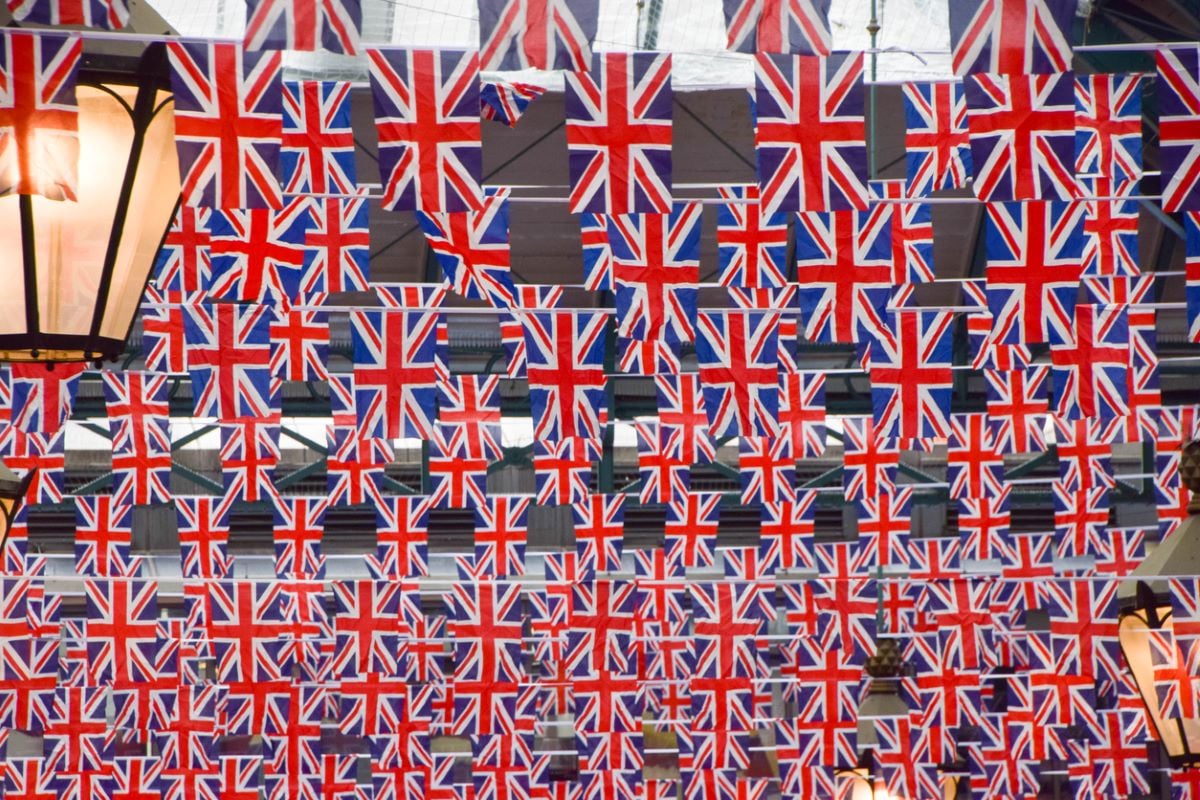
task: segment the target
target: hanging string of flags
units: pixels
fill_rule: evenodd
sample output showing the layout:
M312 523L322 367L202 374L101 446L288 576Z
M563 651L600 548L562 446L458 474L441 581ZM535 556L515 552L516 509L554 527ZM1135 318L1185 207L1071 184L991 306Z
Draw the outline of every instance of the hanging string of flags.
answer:
M28 499L75 507L74 569L84 585L82 607L54 590L23 513L0 552L0 756L16 731L41 736L42 756L4 759L4 798L223 798L684 798L844 797L861 774L893 798L943 797L942 783L964 780L979 797L1032 796L1042 780L1062 775L1076 797L1129 797L1160 785L1146 748L1152 737L1118 646L1118 585L1187 515L1180 452L1199 432L1196 407L1163 404L1157 340L1158 271L1142 271L1137 232L1143 202L1183 216L1188 341L1200 343L1200 199L1196 171L1200 52L1193 42L1155 47L1159 176L1142 169L1143 75L1072 74L1072 0L949 4L953 81L905 83L905 178L875 181L868 172L864 54L833 52L826 0L781 4L723 0L730 51L754 54L754 184L695 187L673 182L672 53L594 52L597 0L480 0L480 49L410 48L364 43L359 0L249 0L244 42L167 38L183 196L145 296L140 369L102 372L113 458L110 486L68 493L64 428L84 369L13 366L0 372L0 457L10 469L35 472ZM542 87L481 81L480 70L564 69L568 186L561 198L578 217L585 274L551 286L513 280L509 204L530 199L482 178L481 119L515 125ZM12 27L0 32L0 191L71 201L78 181L75 87L86 33ZM277 486L285 381L327 385L331 419L324 445L324 496L289 496ZM981 202L985 275L962 280L958 307L921 307L914 288L937 281L933 204ZM366 58L382 182L358 182L348 81L283 81L281 50L319 50ZM1155 634L1155 683L1167 714L1195 720L1196 579L1170 581L1175 630ZM371 278L370 218L372 207L413 214L445 278L441 284L386 285ZM657 415L635 422L638 482L623 492L594 492L617 375L652 378ZM169 385L188 375L193 414L219 426L220 494L176 495ZM488 468L502 458L500 379L524 379L535 436L530 494L490 493ZM735 439L740 504L760 512L757 546L718 547L722 493L692 487L692 471ZM956 528L934 538L914 535L915 488L899 480L902 452L944 453L946 501ZM326 516L343 505L372 511L376 543L360 580L327 579ZM453 372L447 320L459 312L499 316L504 375ZM183 606L134 548L134 508L174 504ZM122 0L7 0L19 22L121 29L130 11ZM1018 532L1013 457L1057 459L1052 531ZM431 611L430 519L437 509L469 510L473 540ZM839 489L855 519L853 541L817 535L820 486L799 485L798 462L840 457ZM273 579L237 575L235 512L248 502L270 506ZM841 454L827 453L826 378L849 371L868 380L871 413L841 418ZM527 573L530 507L569 506L575 549L539 555L542 574ZM1132 477L1148 480L1158 530L1116 525L1114 490ZM422 488L400 495L386 472L401 436L427 442ZM633 500L665 509L661 547L627 547L623 524ZM702 203L717 204L717 284L700 282ZM847 371L807 367L801 342L853 347ZM980 371L987 393L980 408L956 404L954 374ZM1139 443L1150 454L1146 473L1119 475L1112 448ZM869 692L890 681L904 710L876 717L863 712ZM331 368L333 317L350 325L349 371ZM565 286L612 293L612 308L568 308ZM441 746L446 736L469 741L469 776ZM1200 785L1196 769L1165 770L1180 797ZM699 307L700 286L725 288L728 308ZM484 312L442 306L450 293L488 305ZM379 307L345 305L345 292L374 292ZM893 645L904 668L879 677Z

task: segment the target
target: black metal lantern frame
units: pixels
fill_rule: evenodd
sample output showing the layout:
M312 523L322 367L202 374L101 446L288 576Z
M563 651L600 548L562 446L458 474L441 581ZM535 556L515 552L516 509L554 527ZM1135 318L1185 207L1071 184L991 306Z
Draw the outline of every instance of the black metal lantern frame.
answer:
M42 297L52 290L38 279L48 265L39 264L39 246L43 256L54 233L38 232L45 216L37 212L44 199L25 195L15 198L21 242L20 269L23 285L24 326L14 319L0 336L0 361L73 362L114 359L123 353L154 263L179 204L178 181L170 201L162 190L147 197L144 182L139 186L138 180L158 169L176 170L173 164L145 163L147 136L156 121L165 126L163 111L172 105L165 46L160 43L150 45L139 58L84 54L76 86L104 93L124 112L132 133L103 252L97 247L92 257L103 260L95 279L95 295L89 324L72 325L73 330L54 330L42 316L43 303L54 303L53 297ZM153 202L148 218L155 219L165 215L166 225L152 233L151 246L133 240L126 226L143 224L137 215L148 210L131 208L136 195L142 203ZM79 203L43 201L47 203L66 203L61 213L106 213L106 209L89 209L87 199L81 196ZM119 262L126 263L132 256L135 260L119 287L113 284ZM106 163L121 157L121 152L102 156ZM121 246L141 248L134 257ZM85 180L84 170L90 168L80 161L80 181ZM87 146L82 140L88 133L80 127L81 151ZM69 227L62 230L66 239L76 232ZM156 141L161 146L163 131L155 130ZM97 270L90 263L82 269Z

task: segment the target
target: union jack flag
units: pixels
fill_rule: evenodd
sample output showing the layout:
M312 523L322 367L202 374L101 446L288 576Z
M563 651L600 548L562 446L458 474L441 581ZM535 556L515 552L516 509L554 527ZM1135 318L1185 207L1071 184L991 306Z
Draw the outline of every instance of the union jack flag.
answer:
M987 201L1059 199L1068 201L1079 192L1071 168L1074 162L1074 110L1073 79L1069 74L1049 75L1008 74L1002 75L982 73L969 78L966 85L967 119L974 174L972 185L975 196Z
M175 497L175 503L181 553L182 574L186 578L213 579L227 577L233 562L228 553L228 544L230 531L228 519L231 501L226 498L200 497Z
M1051 202L989 203L985 241L988 261L986 295L989 310L994 318L993 339L1000 344L1020 344L1070 342L1075 303L1082 271L1084 208L1082 204Z
M611 290L615 287L612 269L612 255L608 240L608 219L606 215L586 213L579 215L584 273L584 288L589 291Z
M644 341L619 337L617 341L617 368L622 373L645 376L676 375L681 371L678 343L659 339Z
M1096 487L1111 488L1115 485L1113 475L1110 443L1103 439L1104 428L1097 419L1065 420L1055 417L1055 437L1061 479L1071 491L1086 491Z
M718 186L719 196L726 201L718 206L717 237L720 283L725 286L736 286L742 288L781 288L787 284L787 268L786 259L789 236L787 215L780 213L764 213L759 200L759 188L755 185Z
M1103 421L1127 415L1129 411L1126 395L1128 388L1131 346L1127 307L1121 306L1081 304L1076 307L1071 336L1065 343L1051 345L1056 403L1055 414L1057 418L1073 419L1097 417Z
M676 375L659 376L655 378L658 415L658 422L664 434L664 439L671 447L670 454L685 464L710 463L715 457L715 448L708 434L708 417L705 410L705 396L697 373L684 373Z
M351 127L350 106L351 83L342 81L284 81L282 99L283 126L280 161L284 194L318 193L355 194L357 190L353 132ZM277 0L263 0L269 3Z
M435 435L430 441L430 452L428 462L428 472L430 484L429 499L434 508L472 508L486 503L486 484L489 459L483 456L471 455L464 444L459 443L455 446L445 440L436 430Z
M1099 726L1095 740L1089 742L1088 755L1093 766L1094 790L1097 796L1130 796L1151 791L1151 777L1147 749L1144 739L1145 714L1141 708L1120 707L1098 710Z
M487 498L486 502L474 506L475 528L474 568L477 574L488 579L525 575L525 551L528 534L527 514L531 498L523 497L500 496Z
M326 458L327 492L331 503L339 505L356 505L364 503L372 503L378 507L383 501L382 489L386 465L392 462L395 456L391 442L387 439L376 437L360 437L355 427L335 425L327 428L328 453Z
M132 533L132 506L115 502L113 498L106 496L76 496L74 500L76 525L75 536L75 553L76 571L81 575L97 577L128 577L138 573L142 559L131 557Z
M438 381L438 405L437 428L448 441L465 445L468 452L475 456L499 457L501 453L500 398L498 391L499 375L450 375Z
M1007 486L996 498L982 497L959 500L957 504L958 524L963 559L980 561L1009 560L1008 536L1011 523L1011 513L1009 509L1009 499L1011 495L1011 486Z
M856 524L859 531L858 548L851 566L852 571L857 574L873 574L902 572L907 573L910 567L909 550L909 536L912 519L912 487L900 488L895 493L883 492L874 497L862 499L856 503Z
M186 371L186 350L183 306L201 298L201 292L186 296L179 292L161 292L152 285L147 285L144 303L141 309L142 335L142 351L147 371L166 374L179 374Z
M1092 557L1105 546L1110 510L1109 491L1107 487L1073 487L1065 482L1053 481L1051 485L1055 508L1055 533L1058 540L1057 557L1063 559Z
M1045 450L1044 428L1049 411L1048 386L1049 366L1042 365L1013 371L984 370L988 388L987 411L992 421L996 448L1001 453L1016 453L1039 452Z
M368 568L377 579L397 580L402 578L428 575L428 512L431 504L428 498L415 496L387 496L382 498L382 503L376 505L376 555L368 558Z
M781 434L790 438L794 455L798 458L817 458L825 451L826 443L825 374L818 372L792 372L780 376L781 384L779 415Z
M449 616L447 627L454 644L454 681L516 681L521 679L522 591L520 585L482 580L455 585L447 597Z
M1142 172L1142 130L1141 76L1132 75L1094 74L1076 76L1075 81L1075 173L1081 176L1107 177L1117 184L1140 177Z
M758 54L756 58L756 85L754 102L758 184L763 210L769 214L781 211L829 211L868 208L867 161L863 104L863 54L834 54L829 57Z
M842 419L844 447L843 462L843 484L847 499L858 500L874 497L881 492L895 492L895 478L899 463L900 449L899 440L881 436L875 428L872 417L846 417Z
M630 674L630 656L635 615L640 605L640 593L634 581L598 579L572 585L567 661L575 678L595 678L611 670L613 677ZM576 685L577 713L579 713L581 688L577 679Z
M313 221L307 197L288 200L280 209L233 209L214 212L210 221L212 274L208 291L212 298L287 306L298 296L307 261L311 259L305 247L305 236Z
M723 5L727 35L727 48L735 52L752 53L792 53L821 56L830 56L832 42L829 21L830 0L724 0Z
M279 208L283 201L277 176L282 132L281 53L246 53L238 43L172 41L168 46L175 103L175 136L183 182L183 205L225 209Z
M120 503L149 504L170 501L169 481L171 465L171 443L169 433L169 414L166 376L140 372L119 372L104 371L102 375L109 419L115 428L113 432L113 498Z
M882 180L869 182L873 199L890 201L908 199L913 202L889 202L877 203L872 209L872 215L881 214L891 227L892 270L892 283L899 285L925 283L935 280L933 253L933 231L931 205L913 200L911 190L904 180Z
M795 496L796 458L792 450L790 438L779 438L756 436L744 436L740 438L738 468L741 475L742 490L741 501L744 505L780 502Z
M376 290L377 294L387 290L384 286L370 284L368 279L370 235L368 221L368 206L365 198L310 198L309 209L312 221L305 229L304 242L306 253L305 265L300 284L301 298L314 298L325 293Z
M642 341L663 339L674 342L694 340L701 226L701 205L697 203L678 203L673 205L669 214L637 214L608 216L608 237L612 260L612 269L615 281L618 335Z
M501 343L507 359L507 376L512 377L522 377L526 375L527 361L524 328L519 314L514 313L501 317L500 323ZM524 310L535 310L556 308L562 305L564 289L558 285L516 285L517 295L517 308Z
M949 19L953 71L957 76L985 72L996 73L1061 73L1071 70L1072 51L1068 37L1076 5L1070 0L985 0L974 4L951 4Z
M296 2L292 0L248 0L247 18L243 45L246 50L281 50L314 51L319 49L346 55L357 55L362 21L361 0L320 0L316 2Z
M947 479L950 485L949 496L954 499L998 498L1004 490L1004 463L996 444L996 432L990 424L987 413L952 414L950 434L947 445Z
M1137 185L1137 180L1128 180L1118 185L1106 177L1081 177L1079 181L1085 193L1093 199L1083 201L1085 212L1083 225L1084 247L1082 258L1084 276L1111 277L1136 276L1140 274L1138 247L1138 202L1130 198Z
M0 434L0 458L6 466L25 478L32 470L33 478L27 489L25 503L62 503L64 482L65 460L65 430L54 434L24 433L10 426Z
M573 504L572 510L580 579L590 578L597 572L615 572L621 569L625 495L591 494L581 501Z
M192 379L194 414L199 417L217 417L220 421L248 417L270 417L278 407L277 387L273 386L269 368L270 352L269 340L272 311L267 306L201 303L184 307L185 339L188 347L187 366Z
M766 572L774 573L780 570L791 571L815 571L814 548L816 502L819 493L801 490L792 498L784 498L776 503L763 503L760 530L759 558Z
M84 582L87 611L86 629L88 672L90 681L101 683L124 683L156 680L155 656L157 651L158 584L154 581L89 579Z
M953 314L949 312L926 312L916 309L888 313L889 336L876 338L869 348L869 368L876 435L888 437L948 437L950 430L949 412L953 377L951 367Z
M54 200L76 200L79 146L76 89L77 69L82 50L82 40L77 36L54 33L6 30L0 40L0 194L39 194Z
M375 673L395 674L402 637L411 633L401 617L401 596L404 589L399 582L358 580L354 581L335 581L332 586L335 605L333 628L337 643L337 654L332 668L337 676L353 678Z
M330 351L330 332L327 312L293 309L280 312L270 324L271 357L270 370L274 377L295 381L319 381L328 379L328 364Z
M55 26L79 26L112 30L122 29L126 24L129 16L129 3L125 0L7 0L7 6L15 21Z
M600 458L600 450L595 441L574 437L549 442L535 441L533 445L533 461L536 500L539 505L564 505L582 501L587 497L593 462Z
M587 70L591 57L591 41L596 33L599 11L598 0L571 1L557 0L534 4L523 0L488 0L479 5L479 19L481 68L487 70L563 69L576 71Z
M212 210L181 205L177 210L158 254L152 271L156 288L161 292L193 295L208 288L211 278L211 267L210 252L211 239L209 226Z
M1200 192L1197 188L1197 182L1200 178L1200 138L1196 135L1200 117L1200 52L1196 47L1164 48L1155 50L1158 73L1156 85L1159 102L1159 131L1160 165L1164 179L1162 189L1162 209L1168 212L1200 210Z
M479 94L479 60L477 51L443 50L367 50L379 143L380 172L384 181L383 205L386 210L420 210L428 213L478 210L482 205Z
M637 439L638 463L640 479L642 484L639 496L642 503L657 503L670 502L673 497L681 493L686 493L690 484L690 464L681 453L682 448L676 442L680 435L653 421L636 422L635 428Z
M534 438L538 440L558 440L571 437L600 438L605 381L603 362L607 314L566 311L546 311L519 314L525 333L530 401L534 420Z
M774 436L778 429L779 383L778 370L778 314L763 312L712 312L699 315L697 350L700 376L711 436Z
M437 374L435 367L437 332L444 324L440 313L385 310L381 311L356 311L351 314L351 328L354 356L354 389L359 435L393 439L404 436L428 439L433 436L433 421L436 412Z
M515 126L530 104L546 92L545 88L528 83L487 81L482 84L480 95L482 119L500 122L511 128Z
M8 384L11 395L11 425L17 430L24 433L53 434L59 432L70 413L78 389L80 376L84 368L84 364L59 364L48 367L40 364L16 363L9 367Z
M275 565L276 575L281 578L304 579L322 579L325 572L325 559L320 549L324 531L325 516L329 506L329 498L277 497L273 501L273 537L275 549Z
M925 196L936 190L965 187L972 172L971 152L968 139L967 108L962 83L957 81L934 83L906 83L903 87L905 103L906 133L905 140L907 185L910 196Z
M674 495L668 503L665 525L664 546L668 563L684 568L713 567L720 510L720 494L713 492L692 492L684 491Z
M804 337L814 341L851 343L860 341L864 334L875 335L887 330L884 308L891 296L894 264L892 249L893 236L892 213L881 204L866 213L847 211L799 214L796 227L796 252L799 302L805 321Z
M492 306L505 307L516 305L515 290L510 272L509 217L509 189L502 187L487 187L480 210L433 213L418 212L417 217L426 238L454 291L467 298L487 300Z
M671 159L672 121L671 54L662 53L637 53L609 52L593 56L591 71L566 72L566 123L571 191L569 210L573 213L633 214L638 213L666 214L671 211Z
M279 584L272 582L243 581L232 582L210 582L206 584L207 618L205 624L208 640L212 643L217 660L217 676L220 683L281 680L285 669L291 666L282 659L283 639L286 632Z

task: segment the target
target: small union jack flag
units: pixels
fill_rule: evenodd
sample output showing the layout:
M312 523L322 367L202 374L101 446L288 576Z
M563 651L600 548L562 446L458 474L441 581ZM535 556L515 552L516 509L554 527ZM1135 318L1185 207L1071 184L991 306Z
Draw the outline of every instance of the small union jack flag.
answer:
M479 96L479 60L477 51L441 50L367 50L379 143L380 169L384 184L383 205L386 210L420 210L428 213L478 210L482 204Z
M430 442L430 453L428 463L428 471L430 484L429 499L432 506L440 508L473 508L486 502L486 488L488 465L488 457L470 454L465 444L461 443L454 446L436 431Z
M603 369L606 314L568 311L542 311L519 314L525 335L530 400L534 419L534 438L556 440L570 437L599 438L606 380Z
M1116 185L1142 175L1142 102L1141 77L1133 75L1094 74L1076 76L1075 81L1075 173L1080 176L1107 177Z
M803 213L798 215L796 227L796 251L799 303L805 322L804 336L813 341L850 343L859 341L866 334L876 335L888 329L883 314L893 288L892 213L879 204L869 212L840 211L827 213Z
M193 294L185 303L185 296L179 292L161 292L152 285L147 285L141 313L142 333L142 351L147 371L165 374L180 374L186 372L186 356L184 315L183 306L201 300L201 293Z
M306 257L300 288L302 298L312 298L323 293L376 290L384 292L384 286L368 284L370 238L367 201L363 198L310 198L309 209L312 222L305 228L304 241Z
M791 439L793 454L798 458L817 458L825 451L826 443L825 374L818 372L795 372L781 375L781 384L779 414L781 433Z
M740 440L739 449L738 469L741 474L742 489L741 502L746 506L762 503L775 503L791 499L795 496L796 458L792 450L790 438L784 437L743 436Z
M65 432L61 430L54 434L24 433L11 426L4 429L0 437L0 457L5 465L24 478L33 471L33 477L28 486L25 503L62 503L64 482L65 458Z
M768 214L783 211L828 211L866 208L868 203L862 54L834 54L829 57L758 54L756 58L756 85L754 101L758 183L763 210Z
M1128 311L1125 306L1080 304L1076 306L1072 335L1068 341L1050 346L1056 402L1055 413L1057 418L1072 419L1097 417L1104 421L1129 414L1127 397L1131 351Z
M801 490L792 497L786 497L775 503L763 503L760 530L759 559L767 573L779 571L815 571L814 551L815 537L815 519L817 492Z
M78 36L47 32L19 31L8 29L0 37L0 131L4 132L0 151L0 194L37 194L56 200L76 200L79 149L76 86L78 65L82 50L82 40Z
M690 482L690 462L680 455L682 448L675 444L680 435L653 421L638 421L635 426L637 439L638 465L641 484L640 503L668 503L676 495L687 492Z
M1200 168L1200 146L1196 142L1195 132L1200 118L1200 52L1193 48L1161 48L1156 51L1158 70L1157 86L1160 106L1159 127L1162 173L1164 177L1162 206L1164 211L1194 211L1200 207L1200 192L1196 189Z
M992 421L996 447L1000 453L1042 452L1045 448L1044 429L1049 412L1048 389L1049 365L1040 365L1024 369L1006 371L986 369L984 373L988 386L987 412Z
M528 83L487 81L482 84L480 95L482 119L500 122L511 128L515 126L530 104L546 92L545 88Z
M713 492L691 492L684 490L673 495L668 504L665 524L664 547L668 563L684 568L713 567L720 510L720 494Z
M270 370L274 377L295 381L319 381L328 379L328 363L330 351L330 332L327 312L291 309L280 313L270 324L271 357Z
M664 340L641 341L619 337L617 341L617 369L622 373L645 376L676 375L681 371L678 343Z
M277 177L282 129L281 53L246 53L238 43L172 41L168 46L175 103L175 136L183 182L183 205L225 209L279 208L283 202Z
M273 499L273 537L275 548L275 567L277 578L318 580L324 577L325 559L321 553L320 546L324 531L324 522L329 503L328 498L316 498L298 497L286 498L276 495Z
M75 496L75 558L76 570L79 574L97 577L128 577L139 572L141 559L131 557L132 533L132 506L114 502L113 498L105 496Z
M1082 204L1053 202L989 203L985 244L988 258L986 295L988 308L993 317L993 340L1001 344L1027 344L1064 342L1070 340L1076 299L1082 270L1084 208Z
M718 206L717 237L720 283L725 286L735 286L741 288L782 288L787 282L786 254L790 238L787 217L781 213L764 214L759 199L759 188L755 185L718 187L719 196L726 201Z
M595 441L574 437L569 437L556 441L535 441L533 447L533 463L535 482L535 495L539 505L564 505L582 501L587 497L593 464L600 456L600 450Z
M487 498L486 502L475 506L475 554L474 567L478 575L488 579L525 575L525 549L528 537L528 508L532 498L525 497L497 496Z
M700 315L698 324L697 355L710 433L714 436L775 436L778 428L779 386L778 355L778 313L748 312L707 312Z
M870 344L868 360L876 435L888 437L928 437L945 438L950 432L949 414L953 374L951 369L953 313L949 312L928 312L918 309L888 312L889 328L887 337L878 337Z
M350 114L351 83L342 81L284 81L282 99L283 121L280 160L283 190L285 194L316 193L356 194L357 188L354 154L355 146Z
M671 447L671 453L686 464L711 462L715 456L715 449L708 434L708 416L705 410L705 396L697 373L684 373L679 375L659 376L655 378L658 415L658 421Z
M872 209L872 214L883 214L891 228L892 270L892 282L898 285L932 282L935 278L933 254L934 237L931 205L914 200L910 202L890 202L876 203ZM870 181L870 187L874 199L891 201L912 198L911 188L904 180Z
M596 572L615 572L620 570L624 527L624 495L591 494L579 502L574 503L572 507L580 579L592 578Z
M129 3L125 0L7 0L7 6L15 21L53 26L79 26L112 30L118 30L126 25L129 15Z
M435 366L438 329L445 325L439 313L384 310L380 311L356 311L351 314L351 330L354 354L354 394L360 435L393 439L403 436L431 438L436 410L437 374Z
M876 430L871 417L846 417L842 419L844 444L843 467L843 484L848 500L858 500L876 496L879 492L894 492L900 452L899 440L881 436Z
M1069 199L1079 194L1071 168L1074 163L1074 105L1073 82L1071 75L984 74L969 77L966 85L967 117L974 175L972 186L975 195L983 200L1012 200Z
M455 292L469 299L482 299L497 307L508 307L516 305L515 290L510 272L509 217L509 189L502 187L487 187L480 210L434 213L417 212L417 218L426 236L426 241L437 257L447 279Z
M257 502L275 498L277 494L272 478L274 470L281 456L278 444L280 429L278 417L264 419L250 418L220 423L221 441L220 458L223 482L226 496L247 502Z
M326 51L347 55L357 55L362 21L361 0L320 0L316 2L296 2L292 0L248 0L247 17L243 46L247 51L264 50Z
M271 416L278 407L278 396L270 376L270 324L272 313L268 307L257 305L212 304L203 303L185 306L185 340L187 344L187 366L192 379L194 414L203 417L216 417L220 420Z
M907 185L911 196L923 196L937 190L965 187L972 172L971 152L968 139L967 108L962 83L957 81L933 83L906 83L903 87L905 103L906 131L905 141Z
M313 224L308 198L293 198L278 209L233 209L214 212L210 221L212 274L208 290L211 298L282 306L286 308L298 296L307 263L311 258L305 246L306 233Z
M78 389L81 374L84 368L84 364L67 364L47 365L27 363L14 363L8 369L7 382L11 395L11 424L16 430L26 433L53 434L59 432L70 414Z
M175 503L181 551L182 572L185 578L202 578L206 579L226 577L232 565L227 546L230 532L228 517L231 501L227 499L208 497L175 497Z
M437 427L444 437L453 444L462 443L471 455L499 458L501 453L501 419L499 387L499 375L450 375L438 381L438 404Z
M157 679L154 657L157 648L158 584L154 581L101 579L85 579L84 586L87 608L86 633L89 678L93 681L124 683Z
M156 288L160 291L193 295L208 288L211 278L210 246L211 240L209 225L212 210L181 205L177 211L157 256L152 272Z
M519 314L514 313L501 318L500 325L501 343L507 359L507 373L509 377L525 377L527 366L527 359L524 328ZM562 305L564 288L559 285L516 285L518 308L524 310L535 310L556 308Z
M367 557L369 570L376 579L397 580L402 578L428 575L428 512L431 505L429 498L413 496L386 496L376 506L376 555Z
M640 214L608 216L608 238L615 281L618 335L641 341L664 339L673 342L694 340L702 206L698 203L677 203L672 206L670 214Z
M1084 276L1115 277L1135 276L1140 274L1138 247L1138 202L1130 198L1137 186L1137 180L1128 180L1118 185L1106 177L1082 177L1078 180L1085 194L1092 198L1084 201L1085 214L1083 224L1084 248L1082 259Z
M963 75L986 72L1015 74L1068 72L1071 68L1072 54L1069 35L1076 6L1071 0L985 0L979 3L951 4L949 16L952 63L954 74Z
M591 70L566 73L566 123L571 191L569 210L574 213L628 214L641 213L665 214L671 212L671 159L672 121L671 54L642 52L641 53L609 52L594 56Z
M989 424L989 417L985 413L952 414L950 435L947 444L947 479L950 485L949 495L953 499L997 498L1004 490L1004 463L995 443L995 431Z
M330 501L335 504L356 505L371 502L377 506L383 502L382 487L386 465L394 460L395 455L390 440L383 438L362 438L355 427L334 425L327 429L328 454L326 459L327 489Z
M102 372L109 420L113 427L113 471L114 475L113 498L123 503L150 504L170 501L169 479L171 466L171 442L169 432L169 412L166 376L134 371L124 372Z
M727 34L727 48L733 52L754 53L791 53L829 57L832 46L829 18L830 0L722 0Z

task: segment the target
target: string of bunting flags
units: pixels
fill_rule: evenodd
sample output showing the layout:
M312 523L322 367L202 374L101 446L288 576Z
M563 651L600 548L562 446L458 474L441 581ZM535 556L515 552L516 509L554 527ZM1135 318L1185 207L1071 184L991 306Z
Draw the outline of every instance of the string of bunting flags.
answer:
M1177 797L1196 797L1200 770L1156 763L1152 730L1118 644L1118 590L1154 543L1170 538L1188 515L1180 452L1200 434L1196 406L1163 403L1157 335L1163 271L1143 270L1137 239L1144 202L1183 222L1188 343L1200 344L1200 49L1192 42L1155 47L1156 75L1072 73L1073 0L948 4L953 80L904 84L904 179L878 180L869 175L864 53L833 51L828 0L786 3L722 0L729 51L753 54L754 183L712 186L708 197L681 197L673 180L672 53L593 51L599 0L480 0L478 50L384 46L363 42L359 0L248 0L244 41L173 39L166 43L183 195L145 294L137 368L101 370L113 466L108 483L68 492L66 430L85 367L13 365L0 370L0 460L34 480L0 555L0 798L275 800L566 800L843 798L863 779L890 798L941 798L948 783L982 797L1034 797L1052 779L1080 798L1149 795L1169 779ZM482 173L482 120L514 126L544 87L481 80L481 70L565 69L566 203L578 222L584 273L547 285L517 279L509 242L514 187L487 184ZM0 30L0 191L71 202L78 182L76 81L88 33L16 26ZM322 496L292 495L278 488L285 383L307 382L329 397ZM1193 578L1169 581L1174 628L1155 634L1155 686L1166 714L1195 721L1200 584ZM984 274L959 280L956 306L920 306L916 287L938 282L932 205L969 201L982 205ZM381 184L359 182L349 81L284 79L284 50L360 55L368 71ZM596 492L614 381L624 375L652 383L657 414L633 421L638 481L624 491ZM399 285L372 279L370 216L412 214L445 280ZM180 495L170 387L186 375L193 416L218 426L221 492ZM488 468L504 458L500 381L528 388L533 492L489 493ZM123 0L6 0L18 22L120 30L130 17ZM355 580L332 575L324 548L326 515L345 505L373 513L375 542ZM30 531L32 516L49 503L75 512L73 563L82 598L58 589ZM453 370L449 322L468 312L496 315L504 360L500 373ZM179 594L133 545L135 508L173 505L179 538ZM1052 531L1015 531L1015 462L1055 459ZM694 467L720 464L740 481L737 500L760 517L756 546L719 546L723 494L691 485ZM1142 447L1157 526L1116 525L1114 451ZM822 487L797 478L800 462L836 458L854 537L819 536L816 519ZM238 571L237 512L248 503L271 509L271 575ZM462 509L473 543L440 575L431 560L430 516ZM569 508L574 548L534 554L528 546L532 506ZM864 380L871 413L836 417L826 412L827 378L847 371ZM402 495L386 473L401 438L422 440L425 488ZM661 546L626 547L625 510L634 505L663 507ZM938 487L955 522L939 536L915 535L918 490ZM1152 80L1157 98L1158 185L1143 168L1143 90ZM716 203L716 284L701 282L702 203ZM944 455L945 473L915 486L900 479L904 453ZM813 369L801 344L840 345L855 353L846 370ZM970 370L986 385L983 407L961 406L954 373ZM348 369L335 368L331 328L349 326ZM882 686L892 686L902 712L865 713ZM568 307L566 287L599 294L599 308ZM725 290L726 307L700 306L700 287ZM9 757L21 734L42 753Z

